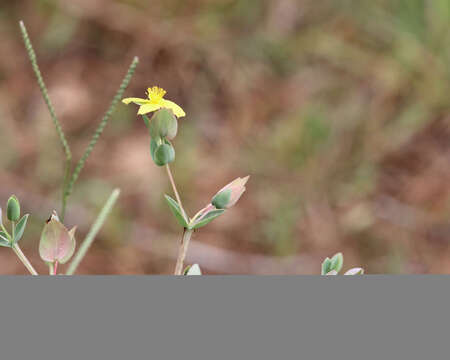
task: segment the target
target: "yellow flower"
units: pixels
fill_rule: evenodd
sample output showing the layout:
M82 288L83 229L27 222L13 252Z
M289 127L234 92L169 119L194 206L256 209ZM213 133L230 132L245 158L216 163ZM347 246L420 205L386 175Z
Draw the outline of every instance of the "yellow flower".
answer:
M151 87L153 88L148 88L147 92L148 96L148 99L136 98L126 98L122 100L123 103L128 104L132 102L140 106L138 111L138 115L143 115L157 110L161 108L166 108L172 110L176 117L183 117L186 115L182 108L174 102L164 99L164 95L167 94L165 90L156 86Z

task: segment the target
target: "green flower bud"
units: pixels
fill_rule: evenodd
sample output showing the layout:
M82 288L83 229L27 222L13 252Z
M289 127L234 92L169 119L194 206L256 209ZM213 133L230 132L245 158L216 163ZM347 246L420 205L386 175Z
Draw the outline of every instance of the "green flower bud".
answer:
M154 153L154 159L155 163L159 166L163 166L169 163L174 161L175 157L175 152L173 148L170 144L165 143L160 145L159 145L156 149Z
M7 216L8 220L13 221L18 221L20 217L20 205L19 201L15 195L14 195L9 198L9 199L7 203Z

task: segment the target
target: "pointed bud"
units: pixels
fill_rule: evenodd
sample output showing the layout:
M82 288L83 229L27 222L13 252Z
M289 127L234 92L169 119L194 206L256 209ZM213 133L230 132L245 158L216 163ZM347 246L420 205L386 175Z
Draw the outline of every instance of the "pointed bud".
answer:
M238 178L233 181L221 189L213 198L211 202L217 209L227 209L233 206L239 199L246 189L245 186L249 178L249 176L242 178Z
M69 231L60 221L56 212L54 211L51 217L45 225L41 237L39 247L39 253L42 259L47 262L52 263L57 261L62 264L66 263L72 256L75 250L75 236L76 226Z
M20 205L19 201L15 195L14 195L9 198L9 199L7 203L7 216L8 220L13 221L18 221L20 217Z

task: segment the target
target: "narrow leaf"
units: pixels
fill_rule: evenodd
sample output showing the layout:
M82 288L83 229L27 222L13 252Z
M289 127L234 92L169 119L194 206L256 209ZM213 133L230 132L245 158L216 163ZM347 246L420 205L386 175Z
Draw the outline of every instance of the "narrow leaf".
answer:
M8 236L5 232L1 231L0 232L0 246L9 247L11 247L11 244L9 240Z
M216 218L221 215L226 211L222 209L216 209L209 212L202 218L194 223L191 227L193 229L197 229L206 225Z
M166 200L173 214L182 227L187 228L188 228L188 224L186 219L184 217L181 209L176 201L169 196L165 195Z
M336 270L336 272L339 272L342 268L344 259L342 253L337 253L331 258L331 262L330 269Z
M17 243L22 238L24 231L26 227L27 222L29 215L30 214L27 214L23 216L17 224L16 227L15 234L14 243Z
M331 259L327 257L323 262L322 265L321 269L321 273L322 275L326 275L331 269Z
M81 244L77 252L74 256L66 271L66 275L73 275L81 262L101 229L106 221L107 218L111 212L120 194L120 189L115 189L110 196L103 207L95 221L91 227L86 237Z

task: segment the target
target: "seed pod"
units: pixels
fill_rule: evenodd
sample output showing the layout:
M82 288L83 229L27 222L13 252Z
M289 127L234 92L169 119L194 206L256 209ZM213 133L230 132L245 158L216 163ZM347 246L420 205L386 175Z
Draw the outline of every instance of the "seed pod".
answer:
M9 199L7 203L7 216L8 220L13 221L18 221L20 217L20 205L19 201L15 195L14 195L9 198Z
M46 223L42 232L39 247L39 253L41 258L46 262L53 263L57 261L63 264L69 260L75 251L75 237L74 237L76 226L69 231L59 220L58 216L55 211Z
M149 127L150 134L153 139L164 138L172 139L176 136L178 128L178 124L177 120L172 111L164 108L163 108L155 112L150 122Z

